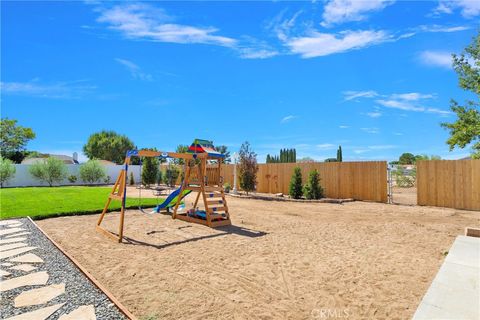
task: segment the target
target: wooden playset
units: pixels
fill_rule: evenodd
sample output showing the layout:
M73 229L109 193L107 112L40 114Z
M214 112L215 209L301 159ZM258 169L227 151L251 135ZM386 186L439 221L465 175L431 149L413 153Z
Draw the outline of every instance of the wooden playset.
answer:
M119 242L122 242L124 225L128 169L132 157L150 157L184 159L184 164L183 178L179 187L160 204L153 212L172 209L172 218L202 224L211 227L231 225L231 221L223 188L223 179L220 175L221 166L224 155L216 151L211 141L196 139L189 148L187 153L166 152L145 150L134 150L128 151L125 160L125 167L119 174L97 223L96 230ZM101 224L112 200L121 201L120 221L118 235L103 228ZM197 193L192 208L184 212L180 210L182 199L190 193ZM203 204L203 211L198 206L201 196Z

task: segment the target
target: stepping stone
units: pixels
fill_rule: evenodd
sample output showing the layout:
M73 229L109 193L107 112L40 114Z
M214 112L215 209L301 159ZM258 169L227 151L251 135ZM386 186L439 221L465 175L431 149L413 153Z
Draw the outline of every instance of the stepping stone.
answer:
M21 247L23 248L19 248L6 251L0 252L0 259L4 259L21 254L25 252L27 252L37 248L38 247Z
M29 272L36 269L37 268L29 264L22 264L20 265L11 267L10 269L23 271L28 272Z
M21 236L27 235L31 233L29 232L24 232L16 234L6 236L5 238L9 239L10 238Z
M13 238L8 238L1 240L0 239L0 244L12 243L15 242L25 241L27 239L24 237L17 237Z
M39 309L38 309L34 311L25 313L5 319L6 320L44 320L46 319L64 305L64 303L60 303L62 304L57 304L52 306Z
M21 243L15 243L3 245L0 245L0 251L5 251L21 247L24 247L28 245L25 243L19 242Z
M57 320L96 320L95 310L93 305L90 305L86 306L81 306L70 313L65 315L59 316L61 317Z
M11 263L6 262L8 263L3 263L0 265L7 267L8 267L15 265Z
M9 261L13 262L26 263L42 263L44 262L41 258L36 255L32 253L30 253L14 258L10 259Z
M0 269L0 275L1 277L8 276L11 274L10 272L6 271Z
M0 230L0 236L6 235L22 231L25 231L25 229L21 228L8 228Z
M44 271L33 273L3 281L0 287L0 292L2 292L21 287L25 286L36 285L45 285L49 279L49 275Z
M11 224L15 224L22 223L18 220L16 220L10 219L12 220L8 220L0 221L0 226L6 226Z
M44 304L62 294L65 292L65 284L63 283L61 284L56 284L26 291L24 291L20 294L14 299L14 305L16 308L35 305Z

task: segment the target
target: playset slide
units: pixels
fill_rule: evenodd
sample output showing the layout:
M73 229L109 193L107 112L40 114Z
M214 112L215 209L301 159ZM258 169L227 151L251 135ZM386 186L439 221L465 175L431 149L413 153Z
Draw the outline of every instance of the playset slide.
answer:
M170 208L176 205L177 202L180 201L192 191L187 189L183 191L181 195L179 195L181 188L181 187L172 192L161 204L160 204L156 207L154 211L158 213L161 210Z

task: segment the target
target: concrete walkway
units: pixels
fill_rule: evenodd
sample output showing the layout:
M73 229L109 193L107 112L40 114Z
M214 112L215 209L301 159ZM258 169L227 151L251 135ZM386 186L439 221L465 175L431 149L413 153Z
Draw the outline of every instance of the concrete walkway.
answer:
M414 320L427 319L469 319L476 320L480 319L480 238L462 236L458 236L452 246L444 262L416 311L413 318Z

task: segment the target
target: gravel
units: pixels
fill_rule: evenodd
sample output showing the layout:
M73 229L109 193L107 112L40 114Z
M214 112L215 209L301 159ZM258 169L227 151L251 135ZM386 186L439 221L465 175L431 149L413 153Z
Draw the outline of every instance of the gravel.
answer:
M26 242L30 246L38 247L30 252L35 254L45 261L34 265L38 268L30 272L46 271L50 277L46 285L65 283L65 293L53 299L46 304L27 307L15 308L13 301L21 292L36 288L40 288L42 286L32 286L22 287L1 293L0 308L1 319L4 319L16 315L60 303L65 303L62 307L53 314L49 319L57 319L60 315L69 313L82 305L93 305L97 319L128 319L106 295L99 289L54 245L51 242L30 220L26 218L14 219L23 222L21 227L32 233L27 236ZM0 266L1 269L9 272L12 274L2 279L5 280L24 275L29 273L21 271L8 268L10 267ZM0 261L0 264L8 262L8 258ZM0 226L1 230L6 226Z

